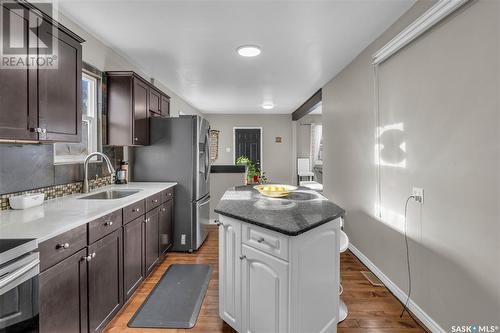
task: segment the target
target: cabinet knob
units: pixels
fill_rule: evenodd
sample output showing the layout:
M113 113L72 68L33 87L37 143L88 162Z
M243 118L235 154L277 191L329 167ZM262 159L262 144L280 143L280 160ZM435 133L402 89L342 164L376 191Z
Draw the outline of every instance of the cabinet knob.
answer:
M90 255L83 257L82 259L88 262L90 262L92 260L92 256Z
M153 200L154 203L158 203L158 200L156 199Z
M92 258L95 258L96 257L96 253L94 251L91 255Z
M238 258L241 260L247 259L246 255L243 255Z
M42 133L46 133L47 131L47 129L43 128L41 130Z
M213 222L218 226L222 226L225 224L221 223L218 219Z
M111 221L109 221L105 223L105 226L112 226L113 224L113 222Z
M67 249L71 246L70 245L69 243L60 243L62 244L58 244L57 247L59 249Z
M136 136L134 139L134 141L138 141L139 140Z
M258 239L257 240L258 243L263 243L265 240L266 239L262 237Z
M140 210L140 208L136 208L132 209L132 212L139 212Z
M167 210L164 208L162 208L162 211L165 212Z

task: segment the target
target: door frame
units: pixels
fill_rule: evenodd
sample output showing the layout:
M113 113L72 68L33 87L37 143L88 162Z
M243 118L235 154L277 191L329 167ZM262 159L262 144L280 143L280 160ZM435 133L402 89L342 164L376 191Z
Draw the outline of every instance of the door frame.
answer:
M233 141L232 139L233 145L233 155L232 160L233 166L235 163L235 154L236 150L235 149L236 143L236 139L235 134L237 129L259 129L260 131L260 166L261 172L264 172L263 153L263 127L254 127L243 126L239 127L233 127Z

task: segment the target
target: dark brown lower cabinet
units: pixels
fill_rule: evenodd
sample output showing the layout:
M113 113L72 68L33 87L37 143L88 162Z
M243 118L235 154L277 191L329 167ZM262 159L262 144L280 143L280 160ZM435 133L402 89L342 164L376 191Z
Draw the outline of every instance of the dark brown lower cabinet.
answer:
M145 271L147 277L150 274L159 260L159 208L155 208L146 214L145 224Z
M86 248L53 266L40 274L39 278L40 288L40 310L39 314L40 322L40 333L80 333L87 332L87 263L85 259L87 251Z
M173 206L173 200L169 200L160 206L159 219L159 238L160 254L165 253L172 244L172 224L173 210L172 212Z
M123 263L122 230L119 229L110 234L98 241L88 246L88 252L91 259L88 263L88 302L89 332L101 332L107 324L119 310L123 304Z
M124 259L124 292L125 300L128 300L136 289L144 279L145 270L144 259L144 220L145 222L144 216L142 216L123 226Z

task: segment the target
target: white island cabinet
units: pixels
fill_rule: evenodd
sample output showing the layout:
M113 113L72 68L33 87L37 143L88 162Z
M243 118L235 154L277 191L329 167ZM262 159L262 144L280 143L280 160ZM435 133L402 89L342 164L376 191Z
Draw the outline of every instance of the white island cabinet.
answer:
M339 218L323 224L295 236L290 236L232 218L220 214L219 223L219 313L221 318L238 332L253 333L294 332L300 333L327 332L336 332L338 319L339 289Z

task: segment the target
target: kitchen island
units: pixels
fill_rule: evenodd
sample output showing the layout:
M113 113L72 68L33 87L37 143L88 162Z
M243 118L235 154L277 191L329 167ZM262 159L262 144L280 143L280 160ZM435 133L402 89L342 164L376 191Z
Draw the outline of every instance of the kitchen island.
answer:
M332 203L319 193L301 187L286 198L269 198L262 195L250 186L228 188L215 210L219 215L219 312L221 318L238 332L336 332L338 319L339 289L339 240L340 220L345 213L343 209Z

